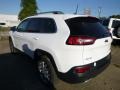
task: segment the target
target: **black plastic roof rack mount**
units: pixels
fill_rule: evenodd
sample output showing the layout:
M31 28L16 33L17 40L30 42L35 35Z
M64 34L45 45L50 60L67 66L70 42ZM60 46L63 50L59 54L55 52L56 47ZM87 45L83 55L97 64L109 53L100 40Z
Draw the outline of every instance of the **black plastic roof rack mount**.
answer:
M65 14L61 11L51 11L47 12L42 12L36 14Z

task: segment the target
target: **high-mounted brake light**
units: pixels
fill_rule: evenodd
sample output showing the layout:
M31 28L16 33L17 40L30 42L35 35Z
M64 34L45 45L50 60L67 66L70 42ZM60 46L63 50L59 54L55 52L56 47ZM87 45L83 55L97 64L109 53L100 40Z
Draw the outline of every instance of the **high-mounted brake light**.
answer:
M83 36L69 36L69 37L66 43L68 45L90 45L94 43L96 39L95 37Z

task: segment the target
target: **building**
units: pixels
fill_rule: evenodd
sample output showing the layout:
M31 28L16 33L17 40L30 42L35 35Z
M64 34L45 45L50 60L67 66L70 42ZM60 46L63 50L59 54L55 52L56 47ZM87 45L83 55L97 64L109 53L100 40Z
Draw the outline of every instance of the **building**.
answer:
M91 15L91 9L89 8L85 8L84 11L84 15Z
M8 27L17 26L19 22L18 17L17 15L10 15L4 14L0 14L0 26L4 27Z

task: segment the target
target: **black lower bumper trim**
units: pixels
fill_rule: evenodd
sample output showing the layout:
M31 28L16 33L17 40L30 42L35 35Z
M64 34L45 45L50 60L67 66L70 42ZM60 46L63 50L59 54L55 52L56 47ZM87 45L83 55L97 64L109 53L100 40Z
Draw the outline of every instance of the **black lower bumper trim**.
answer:
M100 73L107 67L108 67L109 63L110 65L111 58L111 54L108 55L104 58L100 60L93 63L87 65L91 66L91 69L88 71L84 73L79 73L79 74L74 72L74 68L76 67L74 67L66 73L61 73L59 72L58 74L59 78L66 82L71 83L80 83L81 81L81 83L87 80L96 76ZM95 67L94 64L94 63L96 63ZM87 66L86 64L85 66ZM80 67L82 67L81 65Z

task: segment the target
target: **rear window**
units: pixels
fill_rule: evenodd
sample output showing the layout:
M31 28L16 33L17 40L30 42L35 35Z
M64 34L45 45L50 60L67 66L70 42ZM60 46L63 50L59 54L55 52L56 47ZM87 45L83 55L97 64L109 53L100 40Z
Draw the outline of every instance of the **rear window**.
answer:
M108 30L100 23L99 19L90 17L75 17L77 18L73 18L65 20L70 30L70 34L73 35L82 35L94 37L99 38L107 37L111 35L110 34Z

